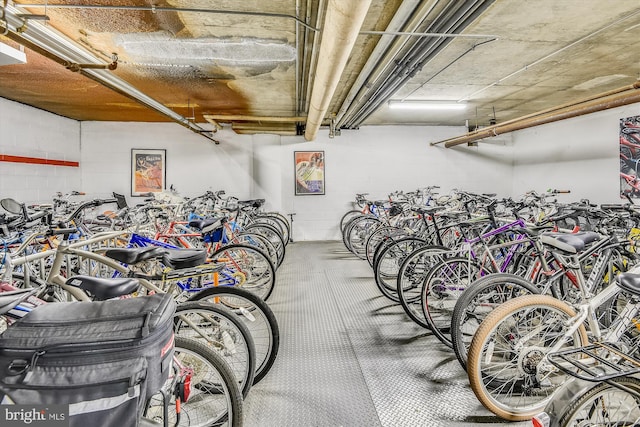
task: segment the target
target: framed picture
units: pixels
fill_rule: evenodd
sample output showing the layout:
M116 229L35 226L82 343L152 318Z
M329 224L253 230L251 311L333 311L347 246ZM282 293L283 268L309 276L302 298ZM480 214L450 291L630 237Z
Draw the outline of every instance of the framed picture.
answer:
M142 196L149 193L160 192L164 190L166 186L166 150L162 149L131 149L131 196Z
M295 182L295 195L325 195L325 164L324 151L294 151Z
M625 199L640 198L640 168L639 164L640 158L640 115L620 119L619 147L620 149L620 196Z

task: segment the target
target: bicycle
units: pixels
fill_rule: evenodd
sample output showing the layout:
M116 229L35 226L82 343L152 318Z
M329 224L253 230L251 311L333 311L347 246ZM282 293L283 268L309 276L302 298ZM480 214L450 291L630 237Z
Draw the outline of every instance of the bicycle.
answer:
M455 306L451 320L451 336L456 358L466 370L467 353L472 338L479 325L487 314L504 302L521 295L551 293L554 297L576 300L578 291L578 279L574 271L564 268L562 259L554 257L554 251L548 252L539 240L539 232L548 230L544 228L527 229L532 247L523 257L531 259L523 263L514 274L491 274L475 281L461 294ZM627 249L628 242L620 236L629 234L628 226L589 245L578 256L579 261L589 275L587 279L590 288L595 289L597 283L606 283L617 272L624 271L637 256ZM618 221L619 212L624 211L634 216L628 207L616 205L603 205L602 208L617 212L612 218L606 219L609 223L613 220ZM548 218L552 223L566 219L570 214L565 213ZM602 224L609 230L613 230L611 224Z
M164 383L152 378L146 378L154 384L159 383L158 390L154 390L143 405L142 420L147 425L179 426L188 425L217 425L242 426L242 395L237 385L234 373L223 359L210 348L189 338L177 336L171 342L173 348L163 348L164 352L173 351L171 367L163 370ZM0 283L0 318L8 325L12 325L46 302L35 298L36 289L17 289L6 283ZM78 396L68 395L68 387L61 389L57 403L69 403L69 415L79 415L88 410L92 405L78 401ZM4 390L9 392L4 399L4 403L42 403L29 400L29 395L20 392L21 386L11 381ZM53 381L58 381L62 387L62 377L46 377L48 371L43 370L31 376L29 387L41 385L51 385ZM73 361L69 364L59 361L56 369L72 374L74 369ZM120 423L124 421L121 416L110 420ZM35 366L37 357L33 356L31 364ZM65 354L71 358L74 350ZM38 354L42 355L46 352L41 350ZM30 372L36 372L32 366Z
M50 234L64 236L57 248L21 257L22 248L29 245L29 238L5 264L4 280L19 286L28 287L35 286L39 288L39 297L49 301L67 301L71 299L79 301L105 300L131 294L138 291L141 285L148 291L158 293L174 293L171 287L158 287L151 282L160 279L184 279L193 276L193 269L178 270L158 276L135 273L128 267L115 260L87 250L81 249L102 240L121 236L123 232L103 233L95 236L91 239L70 243L68 238L76 229L49 230ZM219 307L202 305L194 307L197 302L179 304L178 309L179 321L176 326L184 325L177 330L200 338L227 358L237 376L245 396L252 385L255 372L255 351L250 332L234 313L224 312ZM44 279L32 276L30 270L24 270L24 274L14 274L12 268L49 257L54 257L50 267ZM131 263L158 256L171 261L171 256L161 252L163 248L149 247L142 251L133 249L134 253L124 257ZM121 277L107 283L110 279L102 279L91 276L99 275L100 271L108 277L114 277L114 272ZM73 271L92 274L88 276L65 277ZM214 274L220 266L208 266L207 275ZM91 271L80 271L75 269L88 265ZM115 249L116 253L122 254L123 249Z
M472 389L483 405L501 418L515 421L529 419L541 411L553 396L558 387L566 380L566 375L548 361L548 354L567 349L582 347L589 343L588 327L593 342L626 342L629 350L634 348L635 326L634 318L640 309L637 299L623 298L624 293L637 294L638 284L623 274L604 289L594 295L581 271L577 255L589 241L597 238L597 233L580 236L564 235L547 235L542 237L544 243L564 253L565 265L577 275L580 302L575 309L565 302L548 295L525 295L506 302L498 307L484 319L473 338L469 350L467 368ZM615 308L605 323L597 319L597 310L603 307Z
M640 360L619 351L625 344L615 343L598 343L572 350L549 354L548 360L565 373L574 377L558 391L551 402L545 407L545 411L533 417L532 422L539 427L549 427L553 426L574 427L591 425L604 426L637 426L640 422L640 379L635 378L640 371ZM584 360L593 361L588 365L584 364Z

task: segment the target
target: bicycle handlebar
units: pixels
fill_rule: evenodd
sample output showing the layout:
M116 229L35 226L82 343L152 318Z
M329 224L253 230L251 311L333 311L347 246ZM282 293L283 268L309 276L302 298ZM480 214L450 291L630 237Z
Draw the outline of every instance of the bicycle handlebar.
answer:
M569 190L563 190L553 189L549 189L548 188L547 193L552 194L569 194L572 192Z
M70 222L78 217L81 212L86 209L92 207L96 207L100 206L104 204L113 203L117 203L117 201L114 197L110 199L96 199L85 202L79 205L74 211L65 221Z

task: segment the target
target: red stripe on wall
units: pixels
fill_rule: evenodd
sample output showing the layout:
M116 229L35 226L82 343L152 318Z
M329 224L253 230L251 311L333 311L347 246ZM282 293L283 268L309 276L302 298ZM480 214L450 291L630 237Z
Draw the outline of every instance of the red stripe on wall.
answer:
M15 156L0 154L0 161L8 162L21 163L38 164L47 165L64 166L75 167L79 167L79 162L59 160L30 157Z

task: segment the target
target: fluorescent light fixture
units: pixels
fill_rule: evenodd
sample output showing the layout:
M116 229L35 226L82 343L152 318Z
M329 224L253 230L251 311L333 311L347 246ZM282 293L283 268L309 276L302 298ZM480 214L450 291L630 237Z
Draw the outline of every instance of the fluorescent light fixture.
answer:
M23 64L27 62L25 53L12 47L2 43L0 43L0 66L4 65Z
M390 109L419 110L449 111L462 110L466 109L466 104L453 101L442 101L420 100L409 100L405 101L389 101L388 104Z

